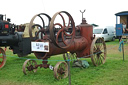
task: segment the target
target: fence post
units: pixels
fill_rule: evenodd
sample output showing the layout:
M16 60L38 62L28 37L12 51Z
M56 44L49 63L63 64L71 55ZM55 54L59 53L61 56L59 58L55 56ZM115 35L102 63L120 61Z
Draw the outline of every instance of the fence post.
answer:
M70 58L69 53L71 52L67 52L68 62L67 60L68 66L68 75L69 81L69 85L71 85L71 80L70 67Z
M123 58L123 62L124 60L124 43L122 43L122 48Z

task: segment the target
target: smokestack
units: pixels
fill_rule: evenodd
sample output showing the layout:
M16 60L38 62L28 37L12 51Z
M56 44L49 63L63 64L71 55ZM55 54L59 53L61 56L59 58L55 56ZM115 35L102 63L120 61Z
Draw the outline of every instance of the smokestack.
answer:
M4 15L0 14L0 21L3 21L3 16Z

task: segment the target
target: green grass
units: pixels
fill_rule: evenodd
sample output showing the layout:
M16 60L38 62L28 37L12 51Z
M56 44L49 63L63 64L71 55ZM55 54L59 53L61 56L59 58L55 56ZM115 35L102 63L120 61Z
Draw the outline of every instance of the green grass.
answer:
M117 39L116 41L110 42L106 42L107 48L107 58L106 63L102 65L97 67L93 66L90 58L86 59L89 63L90 65L90 67L86 69L75 68L71 67L71 81L72 85L128 85L128 61L127 44L125 44L125 61L123 61L122 54L123 53L118 51L119 43ZM22 66L25 60L27 60L24 58L36 59L34 55L33 54L29 55L22 59L17 57L17 55L13 55L11 51L7 51L6 53L7 55L7 61L5 66L1 69L0 70L0 85L68 85L68 78L63 79L61 80L57 80L54 78L53 71L49 70L51 69L38 68L37 72L33 74L25 75L23 74L22 70ZM53 56L48 60L63 60L63 59L62 55L56 55L58 56ZM49 61L49 65L50 64L54 66L58 62L56 61ZM36 60L39 65L41 62L40 60Z

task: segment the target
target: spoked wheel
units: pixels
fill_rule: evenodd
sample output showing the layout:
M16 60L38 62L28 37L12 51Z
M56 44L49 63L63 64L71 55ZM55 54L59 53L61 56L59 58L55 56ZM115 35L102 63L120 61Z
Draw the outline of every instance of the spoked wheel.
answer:
M98 66L105 63L106 59L107 52L106 47L106 45L103 38L95 38L92 43L91 48L91 52L90 50L91 54L91 59L94 65L97 66Z
M0 68L1 68L5 65L6 61L6 56L5 52L1 47L0 49Z
M35 73L37 70L36 66L37 64L35 60L32 60L28 59L24 62L23 67L23 73L26 75L30 73Z
M72 17L69 13L65 11L60 11L62 12L58 12L52 17L50 25L50 36L52 41L57 47L61 48L65 48L69 47L72 43L74 39L75 35L75 25L74 21ZM56 20L57 20L60 19L61 21L61 23L56 22ZM64 19L64 15L66 18L67 19ZM67 22L64 20L69 20Z
M32 41L33 39L34 41L33 37L36 37L36 39L40 39L39 38L43 39L43 36L46 35L46 31L49 30L48 26L49 26L51 19L52 18L48 15L44 13L39 13L41 14L38 14L33 17L30 22L29 29L29 35ZM42 21L42 25L36 23L35 25L34 20L37 18L35 17L39 17L41 20ZM46 24L43 17L44 16L47 18L49 22ZM42 15L42 16L41 17L41 15ZM40 36L40 34L41 34L41 35Z
M67 77L68 75L68 66L66 62L59 62L55 65L54 70L54 74L55 78L59 80Z
M76 53L69 53L70 61L73 62L75 60L77 60ZM65 54L64 52L63 57L66 63L68 61L68 57L66 52Z

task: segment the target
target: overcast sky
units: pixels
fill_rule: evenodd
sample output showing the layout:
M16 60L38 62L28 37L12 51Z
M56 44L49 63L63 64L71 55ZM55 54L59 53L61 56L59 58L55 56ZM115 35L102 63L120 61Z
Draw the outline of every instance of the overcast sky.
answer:
M86 9L86 13L85 11L84 16L89 24L96 23L94 24L103 25L111 25L115 26L116 20L115 13L122 11L128 11L127 4L128 1L126 0L1 0L0 9L0 14L6 14L8 18L11 18L11 22L17 24L21 24L30 22L31 18L36 14L41 13L46 13L50 15L52 17L56 12L61 11L65 11L69 12L72 16L75 22L75 25L77 25L81 23L81 14L79 10L83 10Z

